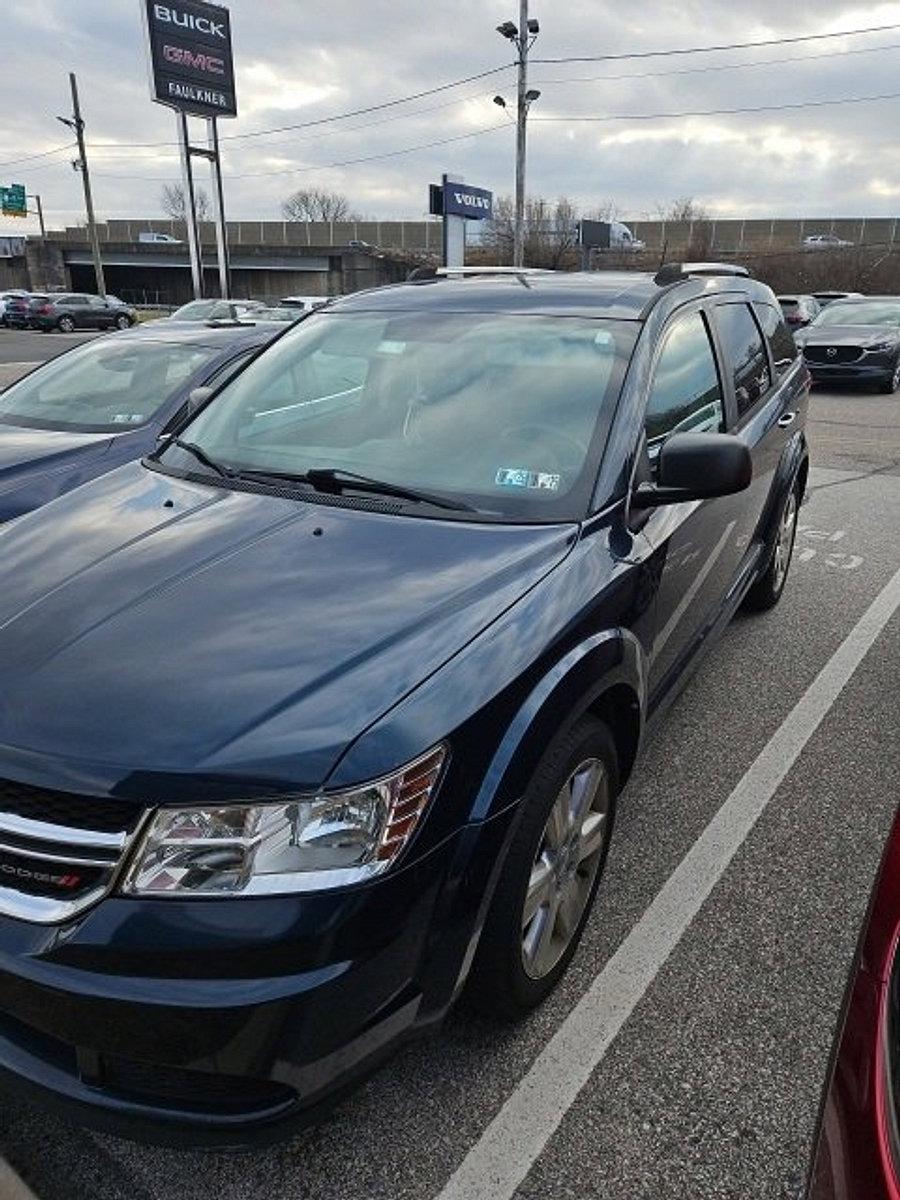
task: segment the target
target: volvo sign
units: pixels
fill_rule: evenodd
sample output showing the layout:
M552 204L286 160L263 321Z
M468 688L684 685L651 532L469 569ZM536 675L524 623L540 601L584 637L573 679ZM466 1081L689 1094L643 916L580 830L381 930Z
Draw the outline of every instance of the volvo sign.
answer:
M443 211L446 216L459 216L471 219L492 219L492 193L484 189L472 187L464 184L446 181L443 190Z
M490 191L450 180L445 175L441 185L431 185L429 197L429 210L432 215L451 216L459 216L467 219L488 220L492 219L492 208L493 196Z
M185 112L204 117L233 117L237 115L229 11L223 7L198 0L143 0L149 44L152 96L155 101Z

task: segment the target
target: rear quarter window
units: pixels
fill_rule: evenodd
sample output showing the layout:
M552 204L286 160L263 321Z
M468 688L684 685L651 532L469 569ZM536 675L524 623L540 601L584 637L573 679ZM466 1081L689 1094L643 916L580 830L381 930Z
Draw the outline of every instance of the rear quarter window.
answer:
M724 360L724 370L731 375L739 417L743 417L752 410L769 389L771 385L768 362L763 336L748 304L743 302L732 302L718 305L715 310L716 322L719 330Z

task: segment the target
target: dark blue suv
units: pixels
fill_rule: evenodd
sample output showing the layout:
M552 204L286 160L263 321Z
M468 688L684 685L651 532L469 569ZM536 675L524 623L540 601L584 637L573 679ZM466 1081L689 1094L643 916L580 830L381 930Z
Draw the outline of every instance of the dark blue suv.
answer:
M731 268L704 265L643 274L436 276L343 299L286 332L146 460L125 465L0 531L0 1076L17 1094L64 1103L83 1119L144 1138L248 1142L310 1115L405 1037L436 1022L463 991L486 1012L513 1018L541 1002L566 969L592 908L610 838L616 798L631 773L646 729L738 606L772 607L785 583L807 470L808 377L771 291Z

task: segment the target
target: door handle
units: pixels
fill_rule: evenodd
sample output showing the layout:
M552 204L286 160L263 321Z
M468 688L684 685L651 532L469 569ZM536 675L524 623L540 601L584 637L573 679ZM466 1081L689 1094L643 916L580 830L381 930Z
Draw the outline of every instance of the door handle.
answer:
M790 426L796 418L796 412L792 411L784 413L778 420L777 423L778 427L784 428Z

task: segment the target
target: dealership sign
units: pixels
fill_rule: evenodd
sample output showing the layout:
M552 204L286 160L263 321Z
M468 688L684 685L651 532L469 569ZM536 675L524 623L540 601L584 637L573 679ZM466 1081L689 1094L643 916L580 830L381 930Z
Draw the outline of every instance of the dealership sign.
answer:
M482 189L448 181L444 185L444 213L448 216L460 216L472 219L492 219L492 192Z
M143 0L149 43L152 95L154 100L185 112L205 117L237 115L229 11L223 7L198 0Z
M430 196L430 210L433 215L457 216L469 219L483 220L492 218L492 192L461 183L451 181L445 178L442 185L432 185Z

